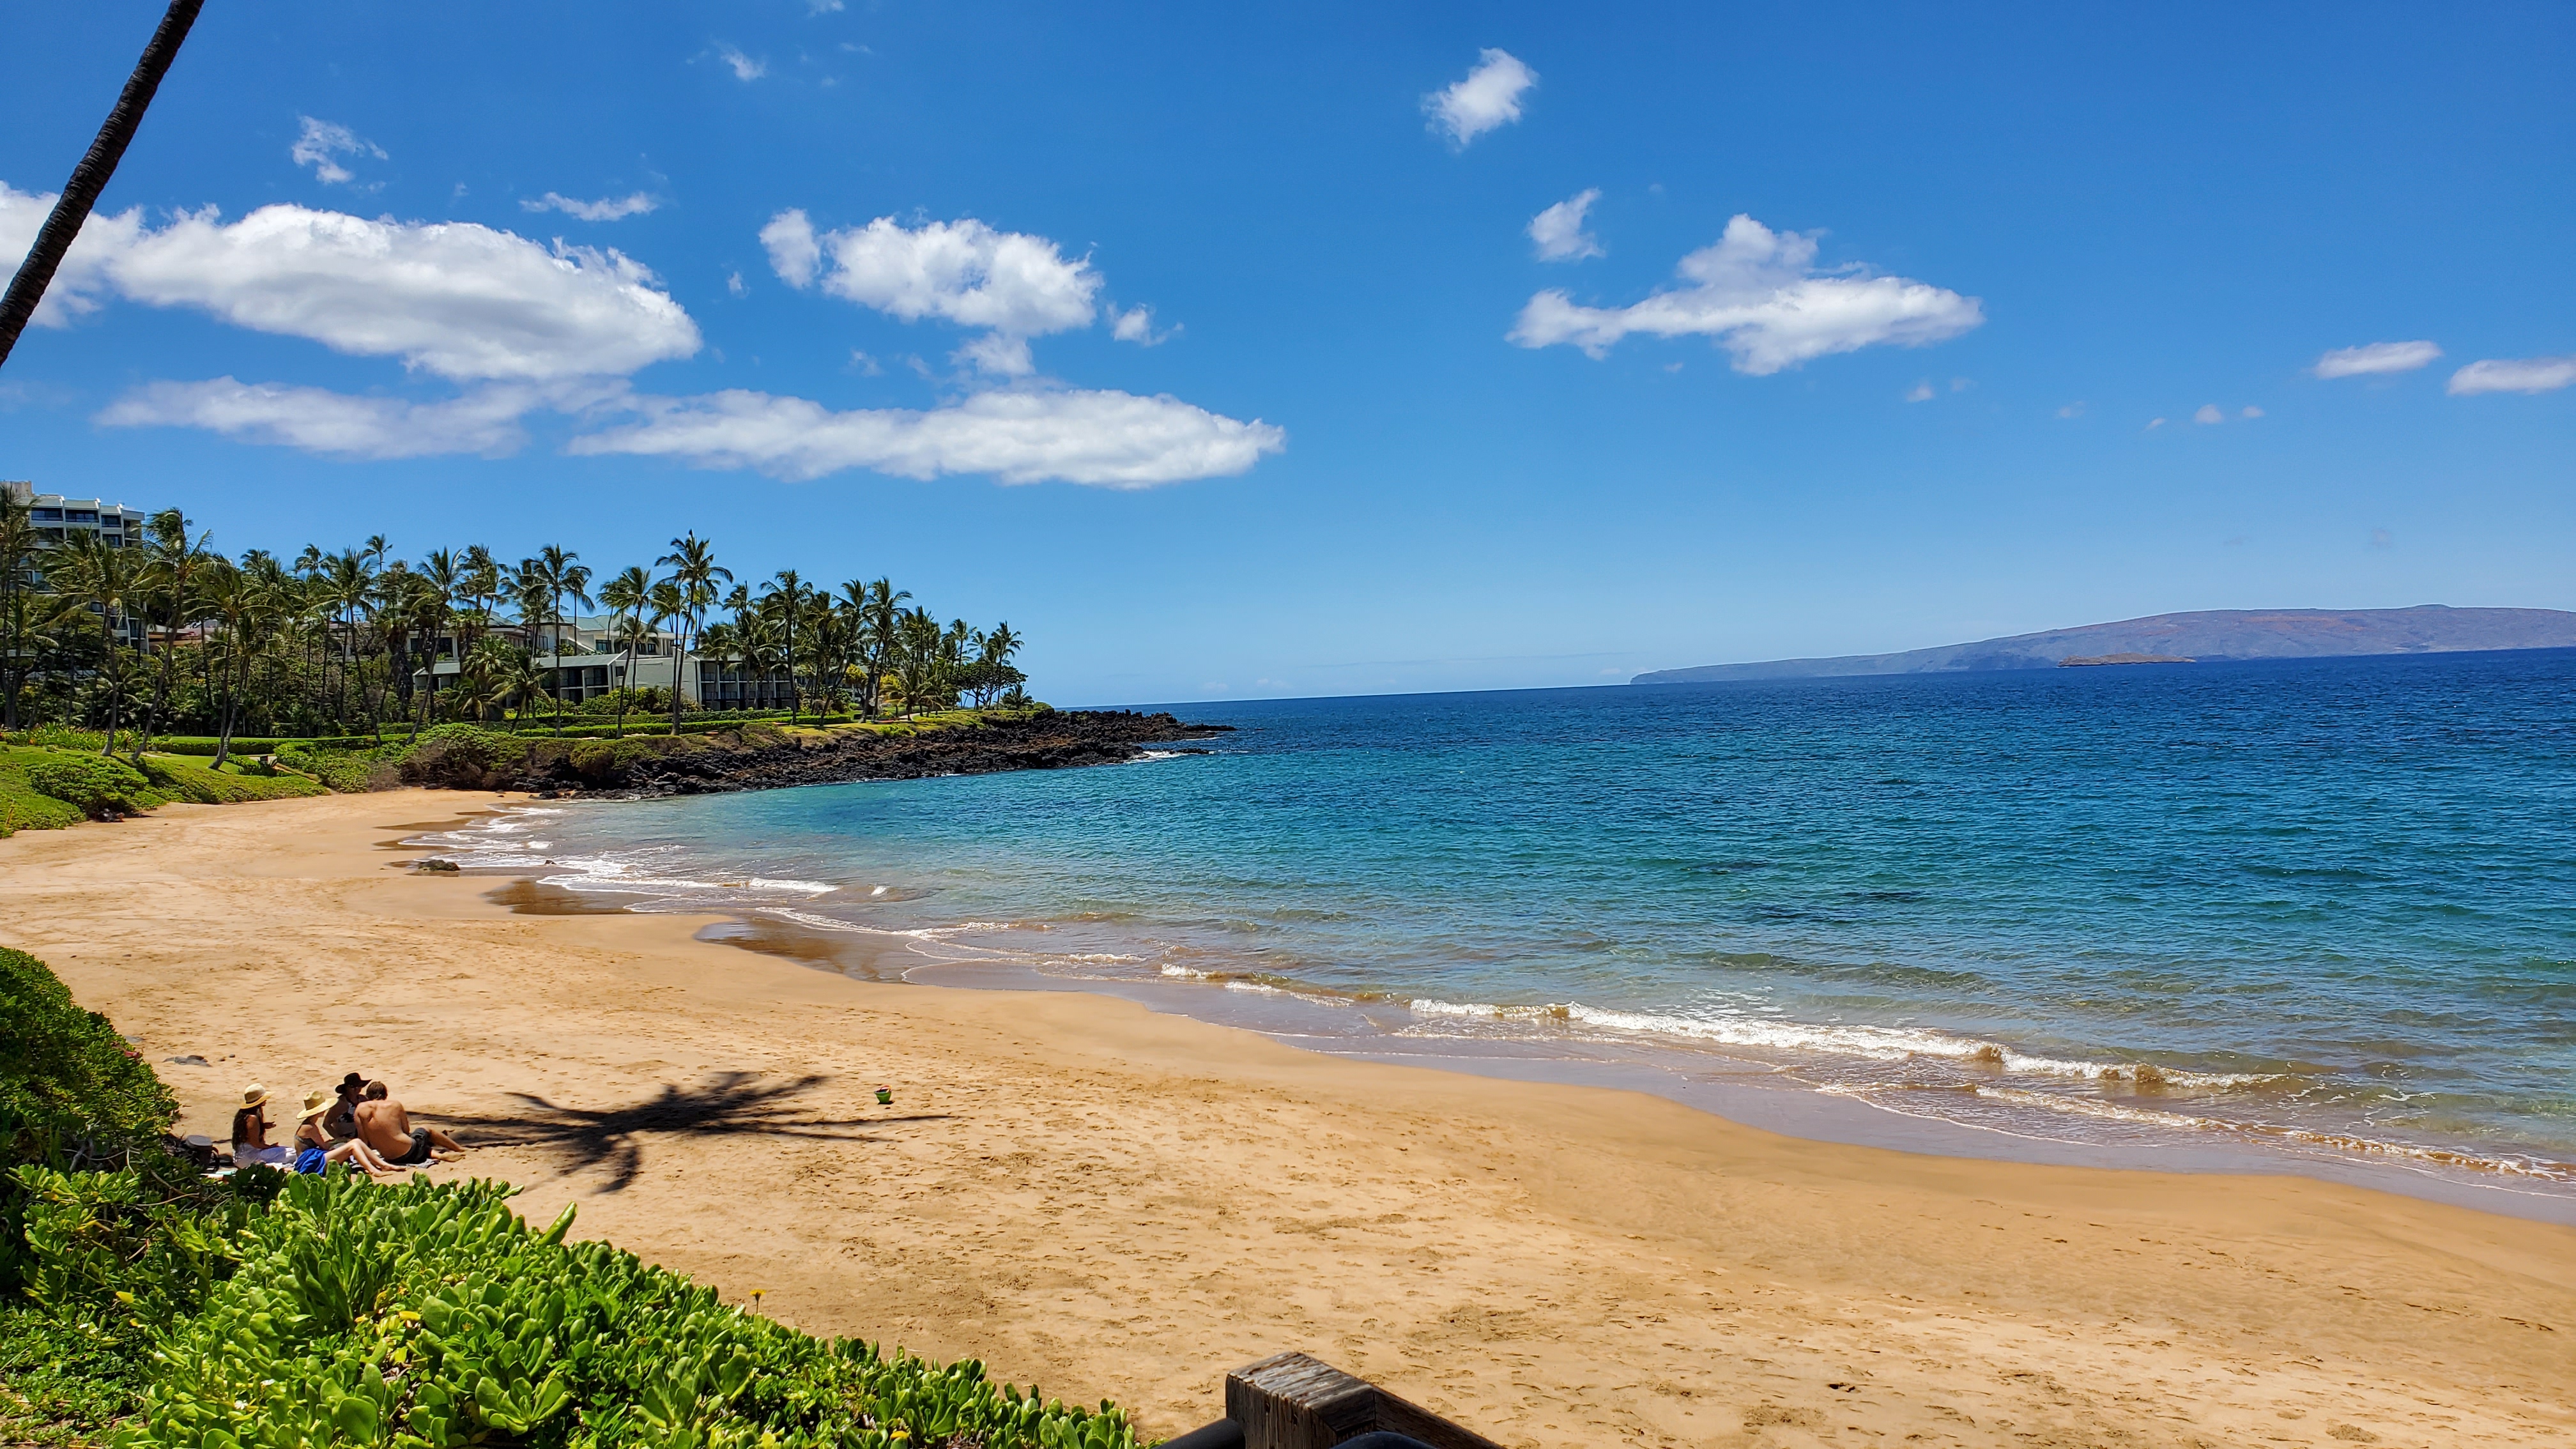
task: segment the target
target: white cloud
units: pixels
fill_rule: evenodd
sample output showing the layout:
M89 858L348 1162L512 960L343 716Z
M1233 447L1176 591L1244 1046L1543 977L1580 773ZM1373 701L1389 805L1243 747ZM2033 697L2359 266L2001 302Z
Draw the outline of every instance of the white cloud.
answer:
M1905 402L1916 403L1931 401L1937 394L1931 382L1927 379L1919 382L1905 394Z
M1521 118L1521 96L1537 82L1537 73L1503 50L1488 48L1480 51L1479 64L1463 79L1422 99L1433 131L1446 133L1462 148L1480 134Z
M2084 416L2088 405L2085 401L2080 400L2061 406L2056 412L2056 416L2061 419L2074 419Z
M558 211L589 222L608 222L651 212L658 208L658 200L646 193L636 192L625 197L586 201L566 197L550 190L538 199L523 199L520 204L524 210L531 212Z
M1606 255L1596 238L1583 230L1588 210L1601 194L1596 187L1546 208L1529 222L1526 233L1533 241L1538 259L1550 261L1570 261Z
M2203 404L2193 415L2193 421L2198 424L2213 425L2222 423L2225 419L2224 413L2214 404Z
M807 0L809 15L816 16L839 12L845 8L845 0Z
M1112 312L1112 336L1114 340L1149 347L1157 346L1184 330L1178 323L1159 332L1153 329L1151 307L1139 305L1122 312Z
M2169 420L2160 416L2152 419L2147 423L2142 431L2152 431L2164 427Z
M1034 371L1034 361L1026 338L1012 334L993 332L971 339L952 354L952 360L987 374L1006 377L1026 376Z
M2475 361L2456 371L2446 389L2450 395L2471 395L2497 392L2542 393L2576 384L2576 355L2517 359Z
M801 208L778 212L760 231L759 238L767 252L775 274L794 288L802 289L810 285L820 265L821 251L807 215Z
M251 330L307 338L347 354L389 357L454 380L551 379L587 375L623 375L655 361L692 355L701 344L697 327L646 268L615 251L552 246L471 223L407 223L273 204L226 226L213 208L179 215L159 230L145 226L140 209L89 219L37 320L55 325L96 307L106 291L146 305L193 307ZM0 188L0 247L12 244L22 223L40 218L52 200Z
M1745 214L1732 218L1719 242L1683 257L1676 272L1688 284L1621 309L1577 306L1563 289L1543 291L1529 299L1508 338L1524 348L1572 343L1597 358L1631 332L1659 336L1707 335L1729 351L1736 371L1765 376L1814 358L1880 344L1922 346L1958 336L1983 322L1979 300L1906 278L1870 275L1855 268L1816 271L1814 235L1773 231Z
M155 382L133 391L96 415L94 421L107 426L185 426L205 429L239 441L290 446L330 456L376 460L463 453L497 456L516 451L527 439L517 420L539 401L534 390L519 385L488 385L446 402L427 403L335 393L322 388L242 383L229 376L202 382Z
M801 210L776 215L760 235L781 278L800 288L819 276L824 291L910 322L929 316L1026 338L1090 325L1102 279L1086 259L1067 260L1055 242L1035 235L999 231L973 218L903 227L890 217L816 236Z
M354 174L331 159L336 155L371 155L377 159L387 159L387 153L373 143L360 138L349 127L302 115L300 135L290 148L290 159L298 166L312 165L320 182L333 184L351 182Z
M2255 405L2247 405L2240 410L2240 416L2245 419L2258 419L2265 416L2265 410Z
M747 285L739 271L733 271L727 276L726 289L731 296L738 298L746 296L748 291Z
M226 227L211 210L178 218L157 233L137 226L106 262L106 272L122 296L151 305L198 307L240 327L312 339L343 353L390 357L452 379L539 379L629 373L653 361L692 355L700 345L699 331L680 306L656 287L651 272L617 252L553 246L470 223L399 223L282 205L265 207Z
M632 403L645 422L575 438L567 450L582 455L621 454L668 457L706 468L749 468L783 479L804 480L858 467L921 480L952 473L988 473L1007 485L1054 480L1127 489L1240 473L1285 445L1285 431L1265 423L1235 421L1164 395L1150 398L1112 391L1034 389L986 392L933 410L876 409L835 412L809 400L736 390L691 399L639 398Z
M737 80L747 82L760 78L767 73L766 61L754 59L737 47L729 44L719 44L715 51L718 58L731 69Z
M2441 348L2429 339L2397 342L2381 342L2331 350L2322 354L2311 370L2321 379L2404 372L2422 368L2443 355Z
M987 472L1008 483L1060 480L1130 489L1241 472L1286 444L1281 428L1223 417L1173 398L1035 385L986 392L935 409L834 412L802 399L733 391L700 398L635 398L622 379L652 362L694 354L702 344L696 325L644 267L613 251L565 247L467 223L406 223L279 205L225 225L212 208L150 228L139 210L92 218L70 252L41 322L57 326L113 296L150 305L196 307L238 326L317 341L346 354L385 357L468 386L458 397L429 402L234 379L150 382L112 403L96 420L109 426L190 426L238 440L365 460L516 451L528 442L522 420L539 408L580 416L591 430L570 440L573 454L645 454L803 479L858 466L911 477ZM1091 321L1099 277L1042 238L1000 233L973 221L907 230L887 223L817 239L801 214L781 214L762 235L781 276L811 284L830 255L826 289L906 317L939 316L984 329L959 354L984 373L1020 378L1032 370L1027 337ZM53 199L0 188L0 247L29 243ZM875 360L854 352L853 364L875 373Z

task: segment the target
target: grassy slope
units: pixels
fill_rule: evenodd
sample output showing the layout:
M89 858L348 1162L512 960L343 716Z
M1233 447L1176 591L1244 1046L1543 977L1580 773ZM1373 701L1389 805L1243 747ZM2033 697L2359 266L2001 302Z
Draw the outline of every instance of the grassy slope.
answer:
M144 771L151 783L148 804L182 801L216 804L327 793L316 781L290 775L263 777L242 774L232 767L218 772L207 757L147 754ZM27 781L28 766L58 751L46 746L0 745L0 836L31 828L60 828L81 822L83 815L79 808L36 792Z
M179 800L200 803L230 803L241 800L281 798L366 789L377 765L408 751L408 741L398 740L382 750L326 750L289 748L291 766L309 772L265 777L241 774L237 766L216 771L208 755L151 753L144 756L154 804ZM51 750L53 746L0 744L0 837L21 829L63 828L83 820L80 809L36 792L27 783L26 766ZM914 718L795 726L782 721L748 722L736 728L745 733L819 737L854 731L898 737L1025 720L1044 711L1041 706L1024 710L968 709L926 712ZM533 742L548 738L540 732L520 736ZM272 746L278 742L262 740L247 743Z

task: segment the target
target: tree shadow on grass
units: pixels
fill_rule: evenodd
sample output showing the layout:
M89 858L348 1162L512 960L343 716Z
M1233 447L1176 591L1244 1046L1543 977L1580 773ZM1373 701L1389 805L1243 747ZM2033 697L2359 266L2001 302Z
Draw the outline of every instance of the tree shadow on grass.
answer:
M746 1136L875 1143L885 1138L840 1129L879 1127L900 1123L945 1120L946 1114L869 1118L821 1119L797 1114L788 1101L830 1079L818 1073L762 1085L756 1072L715 1073L705 1086L688 1090L665 1083L656 1097L629 1106L600 1110L558 1106L534 1094L510 1093L530 1108L525 1115L458 1116L450 1119L456 1127L473 1131L470 1147L528 1146L551 1155L566 1177L604 1166L612 1177L603 1192L622 1191L640 1175L646 1136Z

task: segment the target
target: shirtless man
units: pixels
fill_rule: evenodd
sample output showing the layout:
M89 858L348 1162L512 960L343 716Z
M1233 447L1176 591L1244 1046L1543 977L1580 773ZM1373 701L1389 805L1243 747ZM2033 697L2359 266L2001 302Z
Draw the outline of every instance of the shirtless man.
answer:
M453 1137L440 1129L414 1125L400 1101L391 1098L384 1082L370 1081L353 1113L360 1137L395 1167L418 1166L460 1155L465 1150Z

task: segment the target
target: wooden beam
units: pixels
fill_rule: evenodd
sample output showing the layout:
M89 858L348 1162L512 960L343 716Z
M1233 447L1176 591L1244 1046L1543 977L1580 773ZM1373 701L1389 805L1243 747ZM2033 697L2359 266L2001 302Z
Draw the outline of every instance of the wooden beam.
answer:
M1499 1445L1395 1395L1304 1354L1295 1351L1273 1356L1228 1374L1225 1389L1227 1418L1242 1426L1244 1449L1326 1449L1373 1430L1393 1430L1438 1449L1500 1449Z

